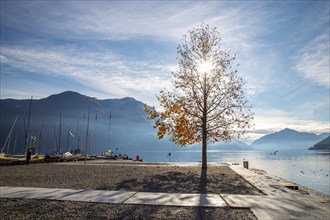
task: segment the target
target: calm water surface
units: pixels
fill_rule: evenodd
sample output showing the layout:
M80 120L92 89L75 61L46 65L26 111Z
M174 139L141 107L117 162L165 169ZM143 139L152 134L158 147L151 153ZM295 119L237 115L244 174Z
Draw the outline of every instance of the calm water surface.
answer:
M302 150L280 150L274 155L272 151L263 150L243 151L229 151L215 150L208 152L208 162L236 162L242 164L244 159L245 160L249 161L249 167L265 170L269 174L277 176L315 190L324 194L330 195L330 152L326 152ZM201 151L189 151L185 150L183 151L172 151L170 159L168 156L168 152L129 152L133 157L137 154L147 162L173 162L201 162Z

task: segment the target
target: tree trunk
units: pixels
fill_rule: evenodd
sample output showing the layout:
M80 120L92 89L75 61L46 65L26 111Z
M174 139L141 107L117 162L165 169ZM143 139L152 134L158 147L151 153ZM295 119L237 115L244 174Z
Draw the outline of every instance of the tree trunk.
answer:
M204 135L204 131L203 132L202 150L202 169L207 169L207 148L206 135Z
M207 169L207 102L206 85L206 74L204 74L204 78L203 97L203 104L204 106L203 111L202 128L202 169Z

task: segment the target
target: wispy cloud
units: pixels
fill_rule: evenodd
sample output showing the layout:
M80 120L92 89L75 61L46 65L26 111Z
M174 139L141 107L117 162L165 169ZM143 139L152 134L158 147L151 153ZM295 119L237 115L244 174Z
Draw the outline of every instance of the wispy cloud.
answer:
M330 63L329 59L330 55L329 36L328 29L327 32L319 36L314 39L306 46L299 52L297 64L292 68L296 71L300 73L307 79L313 81L318 84L323 86L330 87L330 72L329 67L330 69Z
M139 2L107 2L101 1L91 2L85 1L79 5L74 1L58 3L52 2L25 2L15 3L7 2L9 10L3 11L3 19L6 24L16 26L27 27L34 31L68 39L77 38L81 39L114 40L123 40L141 38L151 38L159 40L172 41L176 42L190 29L203 22L217 26L227 42L235 42L238 48L243 48L251 47L257 43L256 41L245 41L250 36L254 36L267 29L260 24L271 18L272 12L263 7L265 4L259 4L255 6L248 5L251 10L246 10L245 5L240 3L230 5L223 2L154 2L152 1L147 4L142 4Z
M0 55L0 65L2 63L6 63L8 61L7 57L6 57L2 55Z
M115 2L95 1L91 2L85 1L78 4L74 1L70 1L59 4L52 2L20 2L19 4L10 2L6 3L11 10L4 11L3 17L7 23L16 26L26 25L34 31L38 30L45 34L61 36L67 38L115 40L122 40L145 37L156 37L163 40L175 38L175 40L182 35L181 28L194 25L195 20L201 21L206 11L211 8L202 3L191 4L183 2L148 2L148 4L141 4L141 2Z
M161 2L151 2L144 4L133 2L85 2L81 5L74 2L60 2L62 4L37 2L17 4L6 2L13 5L10 10L4 11L3 20L6 25L18 27L45 36L49 36L56 39L92 41L106 40L115 41L133 40L142 38L152 41L170 41L173 45L173 57L175 57L175 44L179 43L179 39L190 29L203 21L213 26L217 26L223 39L223 44L225 48L240 52L239 57L249 64L244 66L246 77L251 77L255 72L255 68L261 70L264 65L257 62L256 58L252 56L253 48L260 47L261 43L256 40L255 36L268 30L261 24L270 18L272 13L260 4L247 11L243 5L239 4L225 8L225 2L193 2ZM175 64L175 58L172 63L164 63L158 60L145 60L138 57L130 58L121 56L114 52L109 50L88 48L82 49L77 46L72 47L54 46L41 39L42 43L37 47L33 44L16 45L15 47L3 47L2 54L8 56L11 60L6 64L18 69L43 74L53 74L70 78L84 85L97 88L112 96L118 97L131 94L142 100L146 100L154 104L156 100L155 96L162 87L169 87L171 67ZM250 90L254 90L258 85L251 79Z
M149 62L145 61L136 61L116 55L108 51L90 51L75 47L54 47L50 48L38 47L2 47L1 51L8 59L6 63L9 67L23 71L33 73L39 75L52 75L63 76L87 87L95 89L103 92L111 97L116 97L133 96L138 99L144 101L149 100L151 93L154 97L155 92L161 88L165 88L169 86L169 78L171 66L167 64Z

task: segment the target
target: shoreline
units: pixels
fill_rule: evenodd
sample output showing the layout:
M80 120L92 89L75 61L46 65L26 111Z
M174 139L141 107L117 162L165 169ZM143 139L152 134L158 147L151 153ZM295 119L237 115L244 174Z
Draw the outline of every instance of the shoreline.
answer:
M250 170L258 174L263 174L268 176L274 179L278 179L280 181L284 183L286 183L297 186L298 188L298 190L304 191L315 194L320 196L325 197L330 199L330 195L317 191L311 188L307 187L295 182L287 180L284 178L271 174L264 170L255 168L251 168Z

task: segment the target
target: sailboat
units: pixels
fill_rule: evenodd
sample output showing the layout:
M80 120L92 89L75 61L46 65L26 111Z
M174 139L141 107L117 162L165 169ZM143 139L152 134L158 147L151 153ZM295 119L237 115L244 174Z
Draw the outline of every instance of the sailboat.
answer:
M5 142L1 150L0 157L0 165L8 165L21 164L25 164L26 162L25 155L9 155L4 153L4 150L6 146L7 148L7 152L9 151L11 135L14 128L16 124L18 118L17 114L16 117L13 123ZM30 122L31 112L32 101L33 97L31 96L30 104L29 109L28 125L25 129L25 149L24 147L25 152L26 152L28 148L29 134L29 126ZM43 162L44 157L45 156L36 154L31 157L30 163L40 162ZM16 133L15 146L16 144L17 138L17 134ZM24 122L24 128L25 126L25 120Z
M4 151L5 147L9 148L9 144L11 136L11 134L14 128L18 118L18 115L17 115L13 123L8 135L4 144L1 150L0 157L0 165L11 165L19 163L22 160L24 163L25 159L24 157L22 158L10 156L5 154Z

